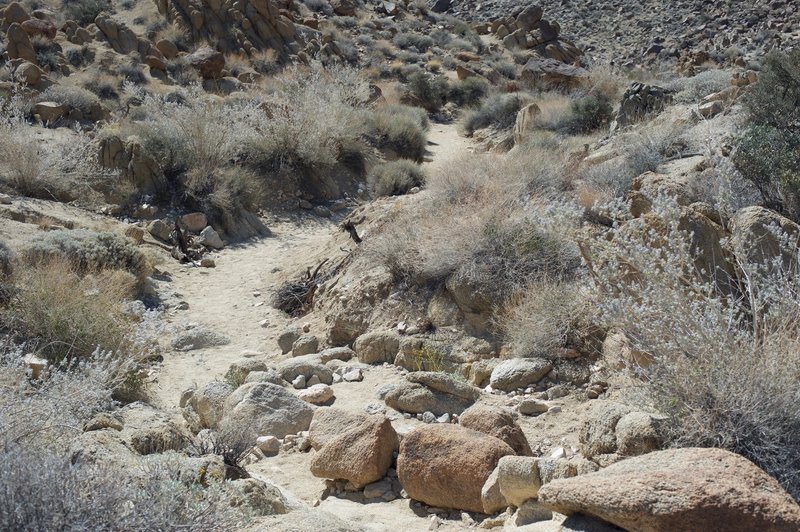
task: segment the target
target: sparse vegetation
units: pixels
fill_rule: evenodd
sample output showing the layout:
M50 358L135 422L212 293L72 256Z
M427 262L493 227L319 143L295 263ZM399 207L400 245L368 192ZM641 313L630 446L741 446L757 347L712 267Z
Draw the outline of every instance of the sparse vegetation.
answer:
M601 291L600 310L609 325L620 327L638 350L652 355L656 363L643 369L651 399L661 412L668 414L672 440L675 445L722 447L740 453L780 480L786 489L796 497L800 494L797 436L800 431L800 414L795 377L800 369L797 340L797 293L799 285L796 262L783 266L776 262L755 263L746 256L749 250L732 248L732 262L739 270L736 296L723 289L729 279L718 278L716 284L708 281L708 273L695 269L690 236L680 225L680 207L663 198L654 204L655 219L629 221L624 231L616 231L614 240L593 240L591 258ZM796 244L784 239L789 256L796 256Z
M525 95L515 93L513 94L498 94L488 97L479 108L468 114L463 123L463 129L468 136L471 136L476 130L488 127L494 127L498 129L506 129L512 127L515 122L517 114L521 108L530 101Z
M425 181L425 176L424 172L418 164L407 160L397 160L378 165L370 174L367 180L367 184L373 196L377 197L382 196L386 196L401 195L407 193L412 187L419 187L423 185Z

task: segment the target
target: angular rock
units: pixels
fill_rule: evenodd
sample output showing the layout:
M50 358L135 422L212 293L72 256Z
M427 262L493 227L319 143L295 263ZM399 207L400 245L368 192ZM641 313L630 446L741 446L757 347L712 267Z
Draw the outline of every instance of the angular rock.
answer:
M207 46L203 46L187 57L190 63L204 79L216 79L220 77L223 69L225 68L225 58L223 54ZM202 230L201 226L197 231Z
M481 497L483 508L483 513L489 514L493 514L505 509L509 504L501 492L498 480L498 468L495 468L484 484L481 490Z
M555 480L539 489L539 500L548 508L567 515L581 513L598 518L626 529L659 532L679 530L739 530L784 531L800 529L800 507L781 487L778 482L745 458L721 449L688 448L654 452L621 461L598 472L570 479Z
M392 332L384 331L378 331L361 335L356 340L353 347L356 354L360 362L367 364L383 363L386 362L393 363L398 353L400 344L400 340L398 335Z
M511 447L517 455L526 456L534 455L522 430L515 421L511 412L505 409L500 409L481 404L476 404L463 412L459 418L459 424L463 427L478 431L495 437L503 441Z
M389 420L382 416L371 416L360 425L335 437L325 444L311 460L311 471L313 475L321 478L342 479L347 480L357 487L364 486L383 478L391 465L394 452L399 448L398 437Z
M482 433L450 424L433 424L418 427L407 434L402 441L397 461L397 473L401 484L411 498L436 507L457 509L483 513L482 489L501 457L513 454L513 449L500 440Z
M355 426L360 426L367 418L366 414L353 413L337 408L323 408L315 410L309 430L309 444L316 450L318 450L337 436L352 429Z
M309 334L303 334L292 345L292 357L298 357L317 353L319 346L319 342L316 336Z
M321 383L312 385L305 389L298 392L297 396L304 401L312 404L319 405L324 404L334 397L334 390L329 386Z
M313 408L282 387L267 383L250 383L242 386L233 392L225 402L225 416L224 421L232 426L251 427L259 436L270 435L280 438L308 429L313 415Z
M200 244L209 248L218 250L224 248L225 244L219 235L211 226L206 226L200 233Z
M503 456L498 463L498 481L500 492L509 504L519 507L524 502L530 499L536 498L542 483L539 473L538 464L539 459L528 456Z
M536 358L517 358L504 361L497 365L492 372L490 379L490 384L493 389L505 391L513 391L519 388L523 388L536 383L549 373L553 368L552 363L544 359Z
M201 428L207 428L212 429L217 427L223 416L224 412L225 400L233 393L234 389L231 385L225 382L216 380L210 382L201 388L194 391L189 401L191 407L199 417Z

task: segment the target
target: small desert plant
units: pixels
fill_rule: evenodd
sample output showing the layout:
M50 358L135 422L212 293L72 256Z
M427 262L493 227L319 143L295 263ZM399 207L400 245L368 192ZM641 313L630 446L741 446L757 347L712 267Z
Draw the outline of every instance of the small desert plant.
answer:
M185 56L179 56L173 59L172 59L167 62L167 71L171 78L175 80L180 86L189 86L199 82L200 78L197 72L188 61Z
M475 106L486 96L489 90L489 82L481 77L473 76L465 79L459 83L453 84L450 87L447 98L450 101L460 106Z
M690 78L678 78L669 83L665 83L665 88L675 91L674 100L681 103L694 103L709 95L723 90L730 87L730 72L726 70L719 70L714 69L701 72Z
M126 81L136 84L141 85L148 83L148 79L142 67L136 64L122 65L118 70L119 75Z
M69 262L78 274L82 275L103 270L122 270L132 274L138 283L143 283L150 272L150 267L144 254L127 238L110 232L99 233L85 230L63 230L49 232L32 239L23 253L24 260L33 265L57 259L63 259Z
M527 357L531 356L546 357L556 356L558 349L566 346L569 338L580 325L583 317L588 314L586 297L582 295L578 285L574 282L552 282L542 278L525 288L515 300L511 302L501 319L501 326L513 348L515 356Z
M444 368L444 357L442 353L433 347L427 345L414 349L411 353L411 361L413 365L414 371L441 372Z
M258 435L252 427L241 423L223 422L217 429L205 435L196 437L194 442L189 447L190 453L199 456L213 454L222 457L226 467L226 478L230 480L249 477L244 467L243 462L253 450Z
M64 85L53 85L41 94L40 100L45 101L53 101L64 105L69 109L79 109L87 118L91 113L93 108L99 104L99 99L94 93L84 88Z
M420 165L411 161L401 159L384 163L374 168L367 178L367 186L374 197L401 195L407 193L412 187L419 187L423 185L425 180L425 174Z
M70 48L65 51L65 57L70 64L75 67L82 67L91 64L95 58L94 52L90 46L85 44L79 47L74 47Z
M371 118L373 142L375 146L398 157L421 161L425 154L427 143L426 131L429 127L427 115L422 109L401 105L387 105L376 109Z
M496 94L486 99L481 106L469 114L464 121L463 128L467 136L471 136L476 130L488 127L494 127L498 129L507 129L513 126L516 120L517 113L529 101L524 95L518 94Z
M404 50L410 49L420 53L426 52L433 44L433 39L426 35L408 32L402 32L404 33L399 33L394 37L393 42L396 46Z
M567 129L573 133L589 133L608 125L611 119L613 110L610 101L604 96L600 94L591 94L573 101L570 107L570 118L567 124Z
M408 81L408 88L413 102L432 112L438 111L445 102L448 90L448 83L446 78L442 76L434 76L421 71L410 75Z

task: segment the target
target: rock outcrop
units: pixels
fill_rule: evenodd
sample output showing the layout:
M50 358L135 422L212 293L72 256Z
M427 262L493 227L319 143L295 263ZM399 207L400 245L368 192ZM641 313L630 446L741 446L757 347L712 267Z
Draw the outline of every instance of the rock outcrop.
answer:
M196 42L209 40L217 42L219 51L250 54L259 50L273 49L283 56L287 45L294 42L298 34L293 22L281 12L277 4L272 0L156 0L158 11L170 21L184 30Z

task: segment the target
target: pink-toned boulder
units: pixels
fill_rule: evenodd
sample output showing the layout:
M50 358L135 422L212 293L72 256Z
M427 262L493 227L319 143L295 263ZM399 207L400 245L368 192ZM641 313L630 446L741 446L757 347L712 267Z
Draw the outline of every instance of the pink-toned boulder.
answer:
M403 487L411 498L435 507L450 508L482 513L484 509L481 493L482 488L494 470L501 457L514 454L514 450L501 440L483 433L449 424L435 424L418 427L403 437L397 462L398 477Z
M315 477L347 480L360 487L382 479L391 465L393 454L399 447L398 437L389 420L382 416L371 416L362 423L328 441L313 457L311 463L311 472Z
M554 480L541 488L538 494L539 500L552 510L569 515L579 513L598 518L628 530L652 532L671 532L679 530L689 532L732 531L786 532L800 530L800 507L776 480L745 458L722 449L689 448L659 451L621 461L598 472L571 478Z

